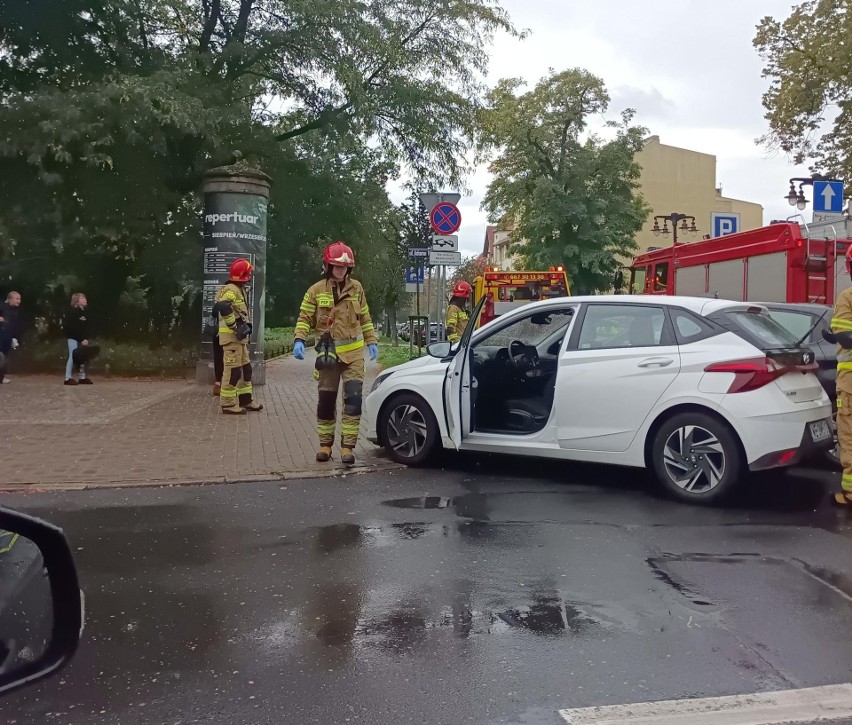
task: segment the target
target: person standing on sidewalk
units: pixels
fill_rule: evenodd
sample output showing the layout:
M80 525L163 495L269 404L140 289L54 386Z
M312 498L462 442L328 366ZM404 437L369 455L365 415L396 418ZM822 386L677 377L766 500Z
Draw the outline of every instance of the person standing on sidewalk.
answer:
M4 304L0 304L0 384L5 384L11 382L6 376L10 353L19 346L19 340L22 335L21 331L20 314L21 295L16 291L10 291L7 296Z
M296 359L303 360L305 355L305 340L312 329L316 333L318 354L314 375L318 385L317 429L320 447L315 459L320 463L330 460L336 431L337 401L340 382L343 381L344 408L341 424L341 462L347 466L355 463L354 451L359 433L365 368L363 347L368 346L371 361L378 358L377 338L362 285L350 276L355 264L355 255L350 247L339 241L328 246L323 254L324 278L309 288L304 296L295 330L293 354Z
M251 411L261 411L264 405L253 401L252 370L249 354L249 341L252 330L250 315L245 292L245 288L250 282L253 266L247 259L240 258L231 263L229 281L218 291L215 300L218 306L218 313L220 322L218 340L223 349L223 370L219 397L223 414L239 415Z
M75 352L78 348L90 346L91 328L89 313L87 309L88 303L85 294L78 292L72 295L70 309L66 312L63 323L63 331L67 340L68 354L65 373L65 385L92 384L91 379L87 378L85 370L85 362L77 363L75 359ZM75 368L79 368L79 382L73 378Z

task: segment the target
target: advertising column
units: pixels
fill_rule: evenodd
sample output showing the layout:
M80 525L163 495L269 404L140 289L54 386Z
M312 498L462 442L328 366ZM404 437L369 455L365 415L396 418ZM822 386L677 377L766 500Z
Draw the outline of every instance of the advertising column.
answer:
M263 349L265 321L265 299L267 211L271 178L262 172L248 169L237 170L230 166L210 170L205 176L204 188L202 329L210 313L218 289L227 282L231 263L240 257L248 259L255 267L250 286L245 287L253 328L249 343L250 358L254 369L253 383L260 386L266 382ZM196 376L197 383L208 384L213 383L213 341L202 334L202 340Z

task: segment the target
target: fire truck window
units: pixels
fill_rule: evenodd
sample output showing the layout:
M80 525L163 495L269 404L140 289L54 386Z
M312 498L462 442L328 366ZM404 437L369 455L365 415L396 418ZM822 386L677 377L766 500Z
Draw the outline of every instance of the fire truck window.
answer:
M643 266L638 268L634 268L631 275L631 286L630 290L631 294L642 294L645 290L646 269Z
M654 285L654 291L661 292L667 291L668 287L668 283L669 263L659 263L655 266Z

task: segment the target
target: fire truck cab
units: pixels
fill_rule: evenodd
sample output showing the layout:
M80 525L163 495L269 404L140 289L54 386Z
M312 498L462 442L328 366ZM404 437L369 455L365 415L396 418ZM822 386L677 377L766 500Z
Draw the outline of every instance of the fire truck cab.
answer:
M784 222L771 224L757 229L698 242L678 244L672 247L650 251L635 258L631 268L630 292L634 294L655 294L697 296L713 295L725 299L749 301L815 303L833 305L836 295L851 284L844 268L846 250L852 239L810 239L798 224Z
M570 295L570 288L564 265L550 267L547 271L504 271L496 267L487 267L482 275L475 278L474 285L474 307L485 295L487 299L478 322L478 327L518 306L535 301Z

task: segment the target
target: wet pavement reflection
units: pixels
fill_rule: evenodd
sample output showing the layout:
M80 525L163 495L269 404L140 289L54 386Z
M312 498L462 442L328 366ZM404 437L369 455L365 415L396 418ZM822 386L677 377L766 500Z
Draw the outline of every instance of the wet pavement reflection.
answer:
M89 608L85 642L73 664L56 679L0 702L0 715L14 711L17 723L305 722L554 723L557 708L758 691L841 681L852 673L852 651L844 634L852 624L852 552L849 521L822 503L829 479L814 471L780 479L755 479L754 488L725 508L695 508L665 500L640 481L631 488L609 468L579 467L568 484L561 468L537 465L536 475L487 460L461 460L453 471L401 472L339 480L178 489L98 491L23 497L11 504L51 519L66 528L77 556ZM787 498L780 504L765 496L768 489Z

